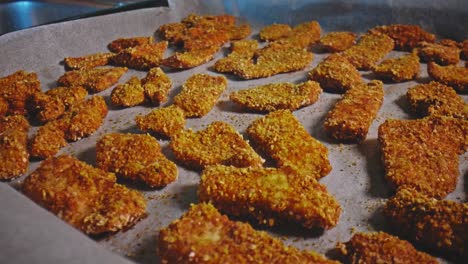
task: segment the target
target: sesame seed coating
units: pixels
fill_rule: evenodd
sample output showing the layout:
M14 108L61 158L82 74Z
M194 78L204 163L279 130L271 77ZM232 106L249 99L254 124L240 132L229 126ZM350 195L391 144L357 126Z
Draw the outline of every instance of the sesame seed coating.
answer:
M15 178L26 172L29 165L29 155L27 147L27 135L29 128L29 124L25 117L21 115L14 115L12 116L0 117L0 180L7 180Z
M258 42L255 40L242 40L233 42L230 47L231 53L227 57L219 59L220 60L216 61L213 67L217 72L226 73L232 73L237 69L242 68L242 65L248 63L254 56L255 52L258 48Z
M461 67L454 65L445 66L441 66L433 62L428 62L428 73L430 77L439 82L452 87L459 93L463 93L464 94L468 93L468 67Z
M272 24L262 28L259 33L259 36L261 40L266 41L273 41L287 36L292 32L292 28L289 25L285 24Z
M166 51L168 43L167 41L162 41L162 42L146 44L136 46L125 49L119 52L119 53L112 57L112 61L115 65L122 66L139 70L148 70L154 67L158 67L161 63L163 59L164 52Z
M167 100L168 94L172 86L172 81L158 66L157 68L152 68L148 73L145 78L141 80L143 87L145 95L153 104L157 104L165 102Z
M108 48L111 52L118 53L125 49L142 45L149 44L153 43L153 37L132 37L130 38L121 38L114 40L110 43L108 44Z
M422 61L426 62L433 61L440 65L458 64L460 60L460 49L455 46L448 46L441 44L422 42L417 50L418 55Z
M384 34L392 38L395 42L395 48L399 50L410 51L418 46L422 41L433 43L435 40L435 35L429 33L420 27L416 25L396 24L390 25L378 26L369 30L370 33L377 34Z
M171 106L155 109L145 116L138 115L134 118L139 129L145 131L151 131L156 133L161 136L167 137L171 137L184 129L186 121L185 116L183 110L176 106Z
M400 82L412 80L418 77L420 69L419 58L415 53L411 53L397 58L393 58L387 59L383 61L379 64L371 67L374 74L379 78L385 80L390 80L394 82Z
M40 92L40 82L36 73L32 72L29 73L25 71L21 70L14 73L4 77L0 78L0 96L4 102L6 101L8 105L8 109L6 112L7 115L27 115L27 102L30 98L35 92Z
M76 86L82 86L92 93L99 92L104 90L108 88L117 83L120 78L123 74L127 72L127 68L116 67L114 68L102 68L86 69L73 71L69 71L62 75L57 81L58 85L63 86L69 87Z
M143 87L140 80L134 76L125 83L117 85L112 91L111 96L111 100L114 105L125 107L130 107L135 106L141 104L145 101L145 95Z
M201 49L196 49L189 51L181 52L177 52L173 55L167 58L162 61L162 65L173 68L178 69L187 69L195 67L205 63L213 59L213 57L220 48L217 46L214 46Z
M91 69L96 67L101 66L107 65L110 61L111 57L115 56L114 55L113 53L95 53L97 54L93 54L77 57L67 57L64 59L65 69L68 70L72 70Z
M274 41L269 44L270 47L284 47L308 49L312 44L316 42L320 39L321 29L320 24L316 21L308 21L310 22L305 22L295 26L290 33L285 36Z
M351 32L343 31L339 31L341 32L331 32L321 37L318 43L325 51L330 52L338 52L343 51L349 48L355 44L357 35L355 33Z

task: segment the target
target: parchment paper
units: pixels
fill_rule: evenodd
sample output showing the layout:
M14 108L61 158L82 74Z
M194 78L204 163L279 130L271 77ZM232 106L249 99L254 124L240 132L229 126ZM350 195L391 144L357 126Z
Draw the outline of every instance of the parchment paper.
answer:
M55 87L57 78L65 72L61 63L64 57L77 56L106 51L107 43L120 37L152 35L159 26L165 23L178 21L190 12L218 14L224 12L238 15L244 20L256 25L255 32L262 25L278 22L294 24L318 19L324 31L349 30L361 32L380 23L417 23L442 37L451 37L459 40L467 38L466 17L468 13L466 7L461 9L453 7L462 1L450 1L450 8L429 6L430 8L407 4L417 1L393 1L403 5L391 8L386 1L354 1L343 3L339 1L273 1L270 6L262 5L263 1L252 1L250 6L243 1L195 1L190 5L171 2L171 8L151 8L39 27L0 36L0 76L8 75L19 69L38 72L43 91ZM343 145L332 142L325 135L322 126L324 117L341 95L323 93L315 104L293 112L311 135L326 144L333 171L321 181L339 201L343 210L338 225L332 229L319 234L291 228L268 230L271 234L298 248L312 250L331 256L335 243L349 240L354 232L363 231L386 230L385 222L381 214L381 208L391 193L386 183L377 142L377 128L388 118L413 119L405 96L406 90L420 82L430 81L423 63L418 80L399 84L386 84L384 104L370 129L366 140L360 144ZM158 231L185 213L191 203L196 203L199 173L179 166L179 180L159 190L150 189L125 182L127 186L141 190L148 199L149 216L127 231L96 238L96 247L103 246L111 251L140 263L159 263L155 252ZM236 90L274 82L301 82L306 80L308 71L315 67L327 54L315 53L313 62L303 71L279 75L264 79L244 81L228 75L228 87L213 110L206 117L187 120L186 128L198 130L216 120L228 122L244 135L247 126L263 114L245 113L228 100L229 93ZM63 148L60 152L70 154L95 166L95 143L103 135L110 132L143 133L135 127L134 117L138 114L146 114L155 108L148 105L123 109L112 106L109 96L112 88L97 94L106 98L110 111L103 126L95 134ZM45 245L44 240L35 233L37 214L41 215L41 221L56 221L55 217L38 208L27 213L32 224L0 220L1 229L21 229L31 233L32 244ZM164 106L172 103L172 97L181 90L181 86L189 76L202 72L217 76L210 68L214 62L223 56L221 51L213 61L193 69L182 71L167 71L174 84L168 101ZM468 155L460 155L460 175L457 189L446 198L463 202L465 195L464 183L468 175ZM18 239L13 232L5 232L0 238L1 243L10 246L2 247L1 255L9 257L18 254ZM65 250L67 243L42 248L51 255L59 256L64 260L77 258ZM13 203L2 203L2 210L14 215L25 211ZM124 83L132 76L145 77L145 72L130 70L119 82ZM0 190L5 199L19 199L17 194L2 186ZM166 140L160 140L164 152L170 159L175 160ZM78 244L75 251L89 257L97 254L85 250ZM7 183L14 188L18 188L25 176ZM69 232L70 239L82 239L85 235L78 232ZM364 80L369 81L374 77L370 72L362 72ZM39 162L32 162L27 175L39 166ZM392 52L388 57L399 56L400 52ZM115 262L110 257L108 262Z

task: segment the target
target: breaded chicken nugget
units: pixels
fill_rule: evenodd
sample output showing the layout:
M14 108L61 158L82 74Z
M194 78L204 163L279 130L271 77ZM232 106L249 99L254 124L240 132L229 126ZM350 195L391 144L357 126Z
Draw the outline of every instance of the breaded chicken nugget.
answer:
M108 88L117 83L121 76L127 72L127 68L123 67L116 67L114 68L103 68L87 69L67 72L61 76L58 80L58 85L63 86L69 87L76 86L82 86L88 90L88 91L93 93L102 91Z
M198 191L199 201L204 202L209 202L222 212L233 216L253 219L260 224L269 226L297 224L305 228L318 228L329 229L337 225L341 209L336 199L327 192L326 187L317 182L313 177L304 177L273 168L238 168L230 166L215 165L207 167L202 173L200 185Z
M266 41L273 41L287 36L292 33L292 29L289 25L285 24L272 24L262 28L259 33L259 36L261 40Z
M243 24L239 26L232 26L227 28L226 31L228 35L230 40L239 40L243 39L247 37L251 34L251 28L249 24Z
M29 124L25 117L21 115L16 115L12 116L0 117L0 180L8 180L19 176L27 171L29 163L29 155L27 147L27 135L29 128Z
M297 48L308 49L312 44L316 42L320 39L321 29L320 24L316 21L310 21L298 25L294 27L291 33L286 36L275 41L271 42L269 46L276 47L293 47Z
M345 50L349 48L355 44L357 35L356 34L352 32L343 31L341 32L331 32L320 38L319 43L318 41L319 44L325 51L330 52L340 52Z
M186 30L186 33L183 38L184 44L184 49L188 51L193 51L200 50L213 47L221 47L225 43L229 41L229 36L227 32L223 30L217 30L217 28L213 26L196 26L190 28Z
M397 58L393 58L387 59L383 61L379 64L371 67L374 74L379 78L385 80L390 80L394 82L401 82L405 81L412 80L418 77L420 69L419 58L415 53L411 53Z
M0 97L0 117L6 115L6 113L8 112L9 104L8 106L8 101L6 100L2 97Z
M311 251L301 251L294 247L284 245L282 241L272 237L264 231L257 231L248 224L229 220L227 216L221 214L210 204L201 203L196 205L192 205L188 212L159 232L158 253L163 264L172 263L256 263L262 264L269 263L282 263L286 264L305 263L337 263Z
M141 80L143 87L145 95L153 104L159 104L164 102L167 100L168 94L172 86L172 80L159 68L152 68L148 73L145 78Z
M227 57L220 59L214 64L214 69L218 72L225 73L229 72L229 73L233 72L237 69L242 68L244 64L248 64L250 60L255 56L255 52L258 48L258 42L255 40L240 40L232 43L230 48L231 52Z
M21 70L10 75L0 78L0 98L2 98L4 102L6 101L8 105L7 115L27 115L27 102L33 94L40 91L40 82L36 73L32 72L29 73L25 71Z
M168 43L167 41L163 41L157 43L145 44L125 49L119 52L119 53L112 57L112 61L115 65L122 66L139 70L148 70L154 67L158 67L162 62L164 53L167 48Z
M204 15L190 14L182 20L182 23L189 24L187 25L193 26L199 24L220 25L234 25L236 20L235 16L225 14L221 15Z
M163 187L177 179L177 168L175 164L169 160L162 154L160 145L156 139L149 135L135 134L109 133L100 138L96 145L96 162L98 167L106 171L115 173L120 177L132 180L143 182L151 187Z
M174 104L183 110L186 117L201 117L207 114L214 106L220 96L227 86L227 79L223 76L212 76L205 74L195 74L188 78L184 84L180 93L174 97Z
M47 94L40 92L35 92L31 97L30 101L31 107L35 113L35 118L41 122L47 122L59 118L65 111L65 106L61 100L57 98L49 96Z
M359 72L349 61L342 57L338 55L331 55L321 62L312 70L308 74L309 79L320 83L321 88L328 92L337 93L343 93L355 86L364 83Z
M75 141L88 136L95 132L102 124L108 112L107 106L103 97L99 96L95 96L79 104L73 105L64 117L70 119L70 124L65 135L68 140Z
M179 44L183 42L183 38L188 27L188 25L184 23L167 23L169 24L164 24L160 26L157 30L157 31L162 37L168 41L173 44Z
M167 137L171 137L184 129L186 121L183 110L176 106L172 105L171 106L162 108L155 109L145 116L140 115L135 117L136 124L140 130L147 131L151 131L156 133L161 136Z
M367 84L361 84L354 87L347 91L343 96L327 114L324 124L324 129L328 136L336 140L346 142L360 142L365 139L369 128L376 116L384 100L384 91L382 82L374 80Z
M442 44L438 44L425 42L421 42L417 49L417 53L421 60L425 62L433 61L440 65L458 64L460 60L460 50L458 47L448 46Z
M118 53L125 49L134 47L142 45L149 44L153 43L153 37L133 37L129 38L121 38L114 40L110 43L109 43L107 47L111 52Z
M464 103L463 98L456 94L455 90L448 86L434 81L427 84L420 84L413 87L409 88L406 95L411 107L411 110L415 113L421 116L436 115L450 116L459 118L468 119L468 105Z
M172 136L170 146L178 160L182 162L187 167L195 169L201 169L207 166L218 164L232 165L238 167L261 166L264 161L232 126L226 123L219 121L215 121L209 125L206 129L195 132L191 130L185 130Z
M445 200L437 200L411 189L400 189L395 196L389 199L384 208L384 215L394 231L399 235L413 242L438 251L445 255L452 257L458 257L465 260L467 255L468 235L468 204Z
M288 110L278 110L256 120L249 125L247 132L250 138L258 145L259 149L271 157L277 164L281 168L289 169L300 175L312 176L317 179L325 176L332 170L328 157L328 149L320 142L311 136L297 118Z
M141 219L146 216L146 202L143 196L137 191L128 189L124 186L116 183L115 175L93 167L70 156L64 155L56 158L50 158L44 161L23 183L22 190L24 194L71 225L87 234L100 234L110 232L115 232L133 225Z
M351 263L355 264L362 263L397 263L401 264L405 263L409 264L414 263L427 263L436 264L440 262L437 259L429 255L414 248L412 244L407 241L383 232L374 232L372 233L356 233L347 243L338 243L337 247L340 251L341 256L345 263Z
M88 93L86 89L80 86L73 86L71 87L57 87L53 89L51 89L45 92L46 95L59 99L64 105L66 109L68 109L73 105L84 101Z
M218 52L219 48L218 46L214 46L201 49L182 52L177 52L173 55L169 57L164 59L161 64L165 66L177 69L187 69L195 67L205 63L213 59L214 55Z
M416 25L393 24L391 25L378 26L369 30L370 33L377 34L383 34L387 35L392 38L395 42L395 48L399 50L410 51L414 48L418 46L422 41L433 43L435 40L435 35L429 33L420 27Z
M307 81L299 84L287 83L276 83L259 86L252 88L236 91L230 94L230 99L241 106L251 110L260 111L273 111L283 109L295 110L302 107L313 104L317 101L322 90L317 82L311 81Z
M111 57L112 57L116 54L113 53L97 53L95 54L87 55L79 57L68 57L64 59L65 69L68 70L72 70L91 69L96 67L101 66L107 65L110 61Z
M459 48L459 49L463 47L463 43L458 43L457 41L450 39L442 39L437 42L441 45L448 47Z
M67 142L65 138L65 134L67 131L71 121L67 118L63 118L61 119L53 120L40 127L29 143L29 152L32 157L41 158L43 159L54 156L61 148L67 145Z
M114 105L125 107L130 107L135 106L141 104L145 101L145 95L143 85L142 87L141 82L137 77L133 76L126 83L117 85L112 91L111 96L111 100Z
M393 188L404 186L410 187L422 192L431 197L442 198L444 197L455 189L459 173L458 168L458 153L462 154L466 149L468 140L466 139L468 132L468 122L460 119L444 117L432 117L418 120L386 120L379 128L378 133L378 137L387 179Z
M439 82L452 87L458 92L463 94L468 93L468 67L461 67L454 65L444 66L440 66L433 62L428 62L428 73L430 77Z

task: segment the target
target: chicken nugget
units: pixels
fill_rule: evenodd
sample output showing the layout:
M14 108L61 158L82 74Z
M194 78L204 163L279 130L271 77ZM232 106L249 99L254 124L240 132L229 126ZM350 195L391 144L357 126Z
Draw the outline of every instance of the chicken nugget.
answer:
M297 48L308 49L312 44L316 42L320 39L321 29L320 24L316 21L311 21L309 22L302 23L294 27L291 33L284 37L270 43L270 46L275 47L293 47Z
M158 33L165 39L169 42L173 44L179 44L183 42L183 38L188 27L188 25L184 23L168 23L160 26L157 30Z
M437 259L428 254L417 250L412 244L407 241L383 232L373 232L371 233L356 233L347 243L338 243L336 247L340 250L340 254L344 261L344 263L389 263L427 263L436 264L440 262Z
M308 74L309 79L320 83L321 88L328 92L335 93L343 93L355 86L364 83L359 72L349 61L340 56L335 55L331 55L321 62L312 70Z
M8 112L9 104L8 106L8 101L6 100L2 97L0 97L0 117L6 115L6 113Z
M281 109L288 109L292 111L311 104L315 103L318 99L322 91L319 84L313 81L307 81L299 84L287 83L276 83L258 86L256 87L237 91L230 94L230 99L245 108L257 111L265 111L269 112Z
M285 24L273 24L264 27L260 30L259 35L260 39L264 41L273 41L287 36L292 33L292 29L289 25Z
M228 35L230 40L239 40L243 39L247 37L251 34L251 29L250 25L246 24L243 24L239 26L231 26L226 29Z
M101 66L107 65L110 61L111 57L112 57L116 54L113 53L97 53L95 54L87 55L79 57L68 57L64 59L65 69L68 70L72 70L91 69L96 67Z
M202 203L191 206L188 212L159 232L158 251L162 263L246 263L283 263L287 264L294 263L337 263L311 251L301 251L291 246L285 246L281 240L274 238L264 231L258 231L252 228L249 224L236 221L229 220L227 216L221 214L211 204Z
M40 165L24 182L22 189L24 194L71 225L85 233L92 235L118 231L132 226L146 215L146 202L144 196L137 191L128 189L124 186L116 183L115 175L93 167L68 155L64 155L57 157L53 157L43 161Z
M29 124L25 117L21 115L16 115L12 116L0 117L0 180L7 180L15 178L26 172L29 164L29 155L27 147L27 135L29 128Z
M186 34L183 39L184 43L184 49L188 51L192 51L205 49L215 47L221 47L225 43L229 41L229 35L226 31L222 30L217 30L216 28L209 26L211 27L198 26L200 27L194 27L187 29Z
M219 48L218 46L214 46L201 49L182 52L177 52L173 55L169 57L164 59L161 64L165 66L177 69L187 69L195 67L203 64L213 59L214 55L218 52Z
M409 88L406 95L411 107L411 110L415 113L421 116L436 115L450 116L459 118L468 119L468 106L464 102L463 98L456 94L455 90L452 88L443 84L433 81L427 84L420 84L413 87Z
M172 82L170 78L158 67L156 68L152 68L148 73L145 78L141 80L143 87L145 95L153 104L158 104L166 102L169 92L172 87Z
M220 164L231 165L238 167L261 166L264 161L232 126L226 123L220 121L216 121L207 126L206 129L195 132L191 130L184 130L174 135L171 139L170 146L178 160L188 167L198 170L210 165Z
M457 41L450 39L442 39L437 42L441 45L448 47L459 48L459 49L463 47L463 43L458 43Z
M394 232L403 237L427 248L432 249L452 258L466 259L467 254L468 236L468 203L461 203L445 200L437 200L411 189L401 188L397 194L388 200L384 208L384 214L391 227Z
M108 44L108 48L111 52L118 53L125 49L134 47L142 45L149 44L153 43L153 37L133 37L129 38L121 38L114 40L110 43Z
M417 53L421 60L425 62L433 61L440 65L458 64L460 60L460 50L458 47L448 46L442 44L438 44L425 42L421 42L417 49Z
M369 128L376 116L384 100L383 82L374 80L367 84L361 84L354 87L347 91L328 113L324 123L324 129L328 136L341 142L361 142L366 138Z
M441 66L433 62L428 62L428 73L430 77L437 81L441 83L452 87L459 93L465 94L468 93L468 67L461 67L454 65L445 66Z
M357 35L355 33L346 31L342 31L338 32L331 32L320 38L319 42L318 43L325 51L330 52L340 52L345 50L349 48L355 44Z
M332 170L328 157L328 150L326 146L311 136L297 118L288 110L278 110L256 120L250 124L247 130L248 135L252 139L259 149L271 157L277 164L281 168L289 169L300 175L312 176L317 179L325 176Z
M410 51L418 46L423 41L431 43L435 42L435 35L431 34L420 27L416 25L396 24L390 25L378 26L369 30L370 33L377 34L384 34L388 36L394 40L396 49L406 51Z
M108 88L117 83L121 76L126 73L128 69L124 67L117 67L113 68L100 68L88 69L72 71L67 72L60 77L57 82L59 86L64 86L68 87L77 86L81 86L87 89L88 91L93 93L100 92Z
M185 114L185 117L201 117L207 114L214 106L220 96L227 86L227 79L223 76L212 76L205 74L195 74L188 78L184 84L180 93L174 97L174 104L183 110Z
M67 145L65 134L67 131L70 124L70 118L63 118L61 119L53 120L40 127L29 143L29 152L32 157L44 159L50 157L54 156L63 147Z
M183 110L176 106L172 105L172 106L161 108L155 109L145 116L140 115L135 117L136 124L140 130L147 131L151 131L156 133L161 136L167 137L171 137L184 129L186 121Z
M379 64L371 67L374 74L379 78L385 80L390 80L394 82L400 82L412 80L418 77L420 69L419 58L415 53L411 53L397 58L393 58L387 59L383 61Z
M117 85L112 91L111 96L111 100L114 105L125 107L130 107L135 106L141 104L145 101L145 95L143 85L142 87L141 82L137 77L133 76L126 83Z
M222 73L233 72L237 69L243 68L243 64L247 64L255 56L255 52L258 48L258 42L255 40L242 40L233 42L232 43L230 48L231 52L227 57L220 59L214 63L214 68L215 70Z
M164 53L167 48L168 43L167 41L163 41L157 43L145 44L125 49L120 52L111 58L114 65L123 66L130 68L138 70L148 70L154 67L158 67L163 60Z
M260 224L270 226L297 224L307 229L316 228L329 229L337 225L341 210L337 200L328 193L325 186L320 184L312 177L303 177L274 168L263 168L259 167L239 168L230 166L216 165L207 167L202 174L198 194L200 202L209 202L222 212L233 216L253 219Z
M175 164L169 160L162 154L160 145L156 139L149 135L113 133L105 135L99 139L96 145L96 162L98 167L106 171L116 173L117 176L128 179L142 182L151 187L163 187L177 179L177 168Z
M3 104L7 103L8 105L7 115L27 115L27 108L26 106L28 101L34 93L41 91L40 86L40 82L36 73L32 72L29 73L25 71L21 70L10 75L0 78L0 98L2 98L4 103Z
M70 124L65 135L68 140L75 141L88 136L95 132L102 124L108 112L107 106L103 97L99 96L95 96L79 104L72 106L70 110L66 114L66 118L69 118Z
M46 95L59 99L64 105L66 109L68 109L73 105L77 103L83 102L88 94L87 90L81 86L73 86L69 87L57 87L53 89L51 89L45 92Z
M35 92L31 97L30 102L34 112L37 112L35 116L38 121L42 122L47 122L59 118L65 111L65 106L60 99L53 97L41 92Z
M378 139L381 151L387 179L393 189L402 186L407 186L422 192L431 197L440 198L444 197L455 189L459 173L458 168L459 162L458 153L462 154L467 148L468 121L446 117L432 117L416 120L387 120L379 127L378 134Z

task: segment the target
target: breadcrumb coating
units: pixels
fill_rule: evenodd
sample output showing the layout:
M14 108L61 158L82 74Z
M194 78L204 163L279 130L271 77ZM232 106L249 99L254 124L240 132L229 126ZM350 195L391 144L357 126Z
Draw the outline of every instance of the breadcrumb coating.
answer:
M461 67L454 65L445 66L441 66L433 62L428 62L428 73L430 77L439 82L446 85L453 87L458 93L462 93L464 94L468 93L468 67Z
M29 128L29 123L23 115L14 115L10 116L0 117L0 180L9 180L19 176L27 171L29 164L29 153L27 147L27 135Z
M122 66L139 70L148 70L154 67L158 67L162 63L164 54L167 48L168 42L166 41L160 41L162 42L141 45L125 49L119 52L119 53L112 57L112 61L115 65Z
M390 25L378 26L369 30L370 33L377 34L384 34L392 38L395 42L395 48L399 50L410 51L418 46L423 41L431 43L435 42L435 35L431 34L420 27L416 25L396 24Z
M322 88L323 89L328 92L335 93L343 93L355 86L364 83L359 72L349 61L340 56L332 55L321 62L312 70L308 74L308 78L319 83Z
M257 111L266 111L268 112L283 109L295 110L305 106L313 104L317 101L322 90L317 82L311 81L307 81L299 84L287 83L275 83L259 86L252 88L236 91L230 94L230 99L245 108Z
M219 48L218 46L212 46L214 47L209 47L202 49L188 51L182 52L177 52L173 55L163 60L162 65L173 68L178 69L190 69L205 63L213 59L214 55L218 52Z
M60 77L57 82L59 86L64 86L68 87L77 86L81 86L87 89L89 92L94 93L100 92L108 88L117 83L121 76L126 73L128 69L124 67L116 67L112 68L102 68L88 69L72 71L67 72Z
M22 190L25 195L76 228L87 234L99 234L118 231L132 226L146 215L146 201L142 194L134 190L128 189L124 186L116 183L115 175L93 167L70 156L63 155L44 160L40 165L24 182Z
M172 136L170 146L174 153L176 158L189 168L197 169L202 169L207 166L217 164L232 165L238 167L261 166L264 161L252 148L248 143L231 125L220 121L215 121L202 130L195 132L191 130L184 130Z
M7 114L9 106L8 103L9 102L2 97L0 97L0 117L3 116L5 116Z
M461 57L464 61L468 60L468 39L466 40L464 40L462 44Z
M229 220L227 216L221 214L210 204L201 203L193 206L179 219L160 231L157 251L162 263L241 263L287 263L338 263L312 251L301 251L291 246L285 246L281 240L274 238L264 231L257 231L248 224Z
M171 137L184 129L186 121L184 111L178 107L172 105L172 106L155 109L145 116L138 115L134 118L139 129L143 131L149 131L154 132L159 135L165 137Z
M311 136L297 118L288 110L278 110L256 120L249 125L247 132L249 136L262 152L264 152L274 160L280 168L288 169L299 175L312 176L317 179L325 176L332 170L328 157L328 149L320 142Z
M243 39L247 37L251 34L251 28L249 24L243 24L239 26L236 26L228 27L226 30L230 40L239 40Z
M59 118L65 111L65 106L61 100L57 98L53 97L41 92L35 92L31 97L30 102L32 110L29 112L36 112L35 118L41 122L47 122Z
M440 198L444 197L455 189L459 173L458 168L458 154L464 153L467 147L468 122L460 119L445 117L433 117L416 120L386 120L379 128L378 133L378 137L387 179L393 188L404 186L410 187L422 192L432 197Z
M96 145L96 159L97 167L106 171L115 173L119 177L142 182L151 187L156 188L163 187L177 179L177 168L175 164L169 160L162 154L160 145L156 139L149 135L137 134L110 133L105 135L99 139Z
M456 94L455 90L452 88L443 84L433 81L427 84L420 84L413 87L409 88L406 95L411 107L412 111L420 116L439 115L461 118L468 120L468 105L464 102L463 98Z
M273 41L287 36L292 33L292 29L289 25L285 24L272 24L262 28L259 33L259 36L261 40L266 41Z
M152 68L148 73L145 78L142 79L141 82L142 83L145 95L153 104L158 104L163 103L167 101L168 94L172 86L172 81L158 66L157 68Z
M342 31L338 32L331 32L321 37L318 43L325 51L330 52L340 52L345 50L349 48L355 44L356 42L357 35L355 33L346 31Z
M121 38L117 39L108 44L108 48L111 52L118 53L125 49L134 47L142 45L149 44L153 43L153 37L149 37L141 36L143 37L139 37Z
M32 138L29 143L29 152L32 157L40 158L43 159L54 156L61 148L67 145L67 142L65 138L65 134L70 124L70 120L67 118L53 120L38 128L36 133Z
M468 204L445 200L436 200L414 190L408 189L400 189L397 194L388 200L384 208L384 215L395 233L426 248L433 249L452 258L466 259L467 254L468 236Z
M117 85L112 91L111 96L111 100L114 105L124 107L130 107L135 106L141 104L145 101L145 94L144 89L139 78L134 76L125 83Z
M367 84L361 84L354 87L347 91L328 113L324 123L324 129L328 136L336 140L346 142L361 142L365 139L371 124L376 117L379 110L382 105L384 98L383 82L374 80Z
M223 76L212 76L205 74L195 74L188 78L184 84L180 93L174 97L174 104L183 110L185 114L185 117L201 117L207 114L214 106L216 102L227 86L227 79Z
M227 57L219 59L220 60L216 61L213 67L218 72L225 73L229 73L233 72L237 69L243 68L243 64L247 64L255 56L255 52L258 48L258 42L255 40L241 40L233 42L232 43L230 48L231 52Z
M97 54L92 54L79 57L67 57L64 59L65 69L68 70L72 70L91 69L100 66L104 66L110 63L110 59L116 54L112 53L95 53Z
M184 23L167 23L169 24L164 24L160 26L157 30L158 33L165 39L171 43L176 45L182 43L186 31L188 27L188 25Z
M321 31L321 27L317 21L310 21L308 22L302 23L294 27L291 33L284 37L271 42L269 46L274 47L282 47L286 48L286 47L307 49L314 43L320 39Z
M210 26L203 25L205 26L197 26L186 29L186 33L183 38L184 44L184 49L188 51L192 51L204 49L214 47L221 47L225 43L229 41L229 35L226 31L222 30L218 30L215 26L209 25Z
M379 78L385 80L390 80L394 82L400 82L412 80L418 77L420 69L419 58L415 53L411 53L397 58L393 58L387 59L383 61L379 64L371 67L374 74Z
M308 229L313 228L329 229L337 225L341 209L336 199L328 193L325 186L320 184L312 177L303 177L274 168L238 168L230 166L215 165L207 167L202 173L198 193L199 201L204 202L209 202L222 212L233 216L253 219L261 225L271 226L296 224Z
M338 243L337 247L340 251L340 253L344 260L344 263L350 263L354 264L363 263L393 263L398 264L425 263L429 263L436 264L440 262L437 259L429 255L414 248L412 244L407 241L383 232L374 232L370 233L360 233L354 234L350 241L343 243Z
M8 105L7 115L27 115L27 103L31 96L35 93L41 91L40 86L40 82L36 73L32 72L29 73L25 71L21 70L14 73L4 77L0 78L0 98L2 98L4 102L6 101Z
M88 94L87 90L84 88L80 86L73 86L71 87L57 87L46 91L45 94L54 98L56 98L61 101L64 105L66 109L68 109L73 105L77 103L83 102Z
M463 47L463 43L458 43L457 41L450 39L442 39L437 42L441 45L448 47L459 48L459 49Z
M102 124L108 112L107 106L103 97L99 96L95 96L79 104L73 106L67 113L66 118L70 118L70 125L67 130L66 137L68 140L75 141L88 136L95 132Z
M461 50L457 47L440 44L421 42L419 48L417 48L417 52L422 61L426 62L433 61L440 65L458 64L460 60L460 52Z

